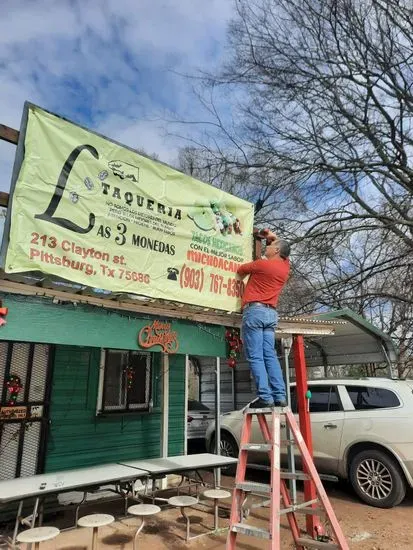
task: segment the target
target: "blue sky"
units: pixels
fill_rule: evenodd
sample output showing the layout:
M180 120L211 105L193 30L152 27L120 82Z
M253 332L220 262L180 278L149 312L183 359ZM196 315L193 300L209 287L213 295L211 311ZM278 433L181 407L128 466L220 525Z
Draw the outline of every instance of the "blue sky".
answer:
M185 143L170 134L181 131L170 120L193 120L202 118L201 108L193 91L194 82L180 75L196 74L199 69L208 70L218 65L225 54L225 34L234 7L231 0L39 0L3 0L0 24L0 123L19 129L23 103L27 100L89 127L130 146L143 148L149 153L157 153L164 162L174 162L178 147ZM15 147L0 141L0 190L8 191Z

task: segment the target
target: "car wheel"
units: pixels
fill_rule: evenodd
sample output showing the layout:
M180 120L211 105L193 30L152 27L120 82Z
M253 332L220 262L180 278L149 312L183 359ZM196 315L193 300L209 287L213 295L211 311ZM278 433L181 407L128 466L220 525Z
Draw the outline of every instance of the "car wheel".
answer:
M220 449L220 455L236 458L238 458L239 453L239 449L237 444L233 437L229 434L225 432L221 432ZM236 471L236 465L230 466L221 469L225 474L234 475ZM210 452L215 453L216 449L215 436L211 441Z
M350 480L354 490L361 499L368 504L376 507L385 508L390 508L396 506L401 503L406 494L406 486L403 474L397 462L382 451L375 449L371 449L360 452L352 459L349 472Z

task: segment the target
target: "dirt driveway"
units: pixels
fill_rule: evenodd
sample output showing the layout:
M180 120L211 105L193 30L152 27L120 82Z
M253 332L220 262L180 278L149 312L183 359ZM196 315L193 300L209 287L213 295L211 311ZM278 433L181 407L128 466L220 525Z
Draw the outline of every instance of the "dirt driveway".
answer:
M326 488L337 516L346 535L351 549L358 550L413 550L413 496L411 493L403 504L391 510L383 510L370 507L358 502L346 485L326 484ZM185 527L178 510L172 509L163 509L160 514L149 520L146 527L139 537L139 550L178 550L182 549L223 550L225 546L225 534L218 536L206 536L186 544L184 540ZM127 517L99 530L99 550L132 550L132 539L139 520ZM41 544L41 550L87 550L91 543L91 532L84 528L62 532L56 540ZM187 510L192 519L191 523L193 535L201 533L211 526L212 517L206 510ZM81 515L97 512L119 514L123 506L119 501L114 503L94 503L81 509ZM239 536L237 550L249 550L266 549L268 544L265 540ZM248 520L253 524L263 527L267 527L268 509L260 508ZM293 546L287 523L283 519L282 538L282 550L291 550ZM68 517L56 516L48 519L47 524L64 527ZM231 487L233 479L224 477L222 481L223 486ZM224 527L228 523L224 516L220 521ZM266 483L266 474L260 474L262 481Z

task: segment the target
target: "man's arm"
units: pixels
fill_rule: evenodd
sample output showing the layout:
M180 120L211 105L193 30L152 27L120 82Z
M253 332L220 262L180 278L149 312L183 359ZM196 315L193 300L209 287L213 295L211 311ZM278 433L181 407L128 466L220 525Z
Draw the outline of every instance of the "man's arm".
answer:
M243 264L238 268L237 273L241 278L245 278L245 276L246 276L257 271L258 265L257 260L251 262Z

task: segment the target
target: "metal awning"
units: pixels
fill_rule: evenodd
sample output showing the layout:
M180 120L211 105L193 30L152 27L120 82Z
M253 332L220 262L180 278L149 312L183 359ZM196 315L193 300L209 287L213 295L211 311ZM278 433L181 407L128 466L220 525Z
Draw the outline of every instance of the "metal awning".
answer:
M318 321L323 324L326 320L334 324L334 334L326 335L311 335L306 338L306 359L308 367L376 363L388 363L397 361L398 352L391 338L386 334L360 316L349 309L334 311L307 316L309 320Z

